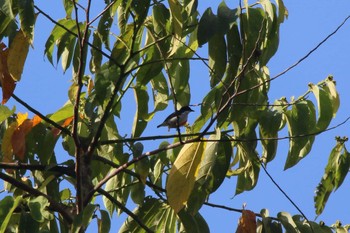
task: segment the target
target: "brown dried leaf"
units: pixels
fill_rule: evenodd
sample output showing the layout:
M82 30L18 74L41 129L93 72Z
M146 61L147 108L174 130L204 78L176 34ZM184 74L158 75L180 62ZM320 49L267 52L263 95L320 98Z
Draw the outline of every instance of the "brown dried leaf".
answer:
M256 217L255 213L249 210L243 210L242 212L242 216L240 217L236 233L256 233L256 226L257 228L256 221Z
M0 81L2 88L2 104L4 104L9 100L13 93L15 89L16 85L15 81L12 78L8 70L8 68L7 63L9 50L4 43L0 43Z

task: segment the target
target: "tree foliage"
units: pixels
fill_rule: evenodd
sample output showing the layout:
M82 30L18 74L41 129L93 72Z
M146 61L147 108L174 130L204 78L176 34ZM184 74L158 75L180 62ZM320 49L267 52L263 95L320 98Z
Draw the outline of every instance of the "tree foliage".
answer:
M0 201L0 231L14 232L25 229L34 232L84 232L95 218L100 232L108 232L115 214L127 213L128 217L118 232L209 232L209 228L199 210L228 177L237 177L236 195L255 188L261 169L276 158L279 131L288 130L289 148L284 168L288 170L309 154L316 136L327 129L339 107L339 99L333 76L305 87L305 93L295 93L301 96L290 100L283 98L272 101L268 97L271 81L278 77L271 77L267 65L278 49L280 26L289 14L282 0L271 1L265 0L250 4L246 0L243 5L232 9L222 2L215 11L209 8L199 14L197 0L140 1L134 0L108 0L96 3L90 0L83 3L67 0L62 1L66 14L63 19L54 19L31 0L17 1L4 0L0 12L0 69L2 92L2 104L0 113L1 177L9 194ZM16 82L19 86L29 48L33 44L36 22L45 18L52 22L52 27L43 52L50 63L55 66L60 62L63 72L72 70L72 84L69 89L67 102L55 112L45 115L32 108L14 94ZM200 60L208 69L209 79L200 80L208 83L210 90L205 93L194 123L183 134L180 129L156 148L149 148L149 140L163 139L167 136L142 137L144 132L155 115L160 113L170 105L174 110L191 103L190 70L192 60ZM275 217L270 216L266 208L259 214L243 209L236 232L282 232L282 228L290 232L340 232L346 229L339 223L330 227L310 221L302 214L293 216L283 211ZM344 143L346 138L338 138L315 195L315 210L317 215L321 214L332 191L340 187L350 167L350 157ZM131 101L135 103L135 114L129 137L121 135L119 130L123 121L121 117L123 111L130 111ZM30 117L4 105L12 97L35 115ZM58 148L66 152L58 158L54 151ZM127 91L133 93L134 99L125 100ZM129 202L135 203L136 208L132 211L127 208ZM97 13L93 10L102 6L103 10ZM198 50L207 55L199 57ZM312 95L316 101L309 100Z

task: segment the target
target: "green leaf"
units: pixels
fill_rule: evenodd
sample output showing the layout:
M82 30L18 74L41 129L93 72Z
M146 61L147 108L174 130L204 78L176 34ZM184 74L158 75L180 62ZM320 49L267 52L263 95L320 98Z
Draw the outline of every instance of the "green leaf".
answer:
M63 107L49 117L50 119L51 120L55 122L60 122L68 118L73 116L73 106L71 102L67 102Z
M66 12L66 17L67 19L71 19L71 14L73 10L74 6L73 2L69 0L63 0L63 4Z
M131 51L131 44L133 40L134 32L134 27L130 26L126 26L125 30L121 36L117 39L114 45L112 50L110 64L114 64L114 60L115 61L120 65L125 63L126 62Z
M226 70L226 66L227 60L226 51L227 49L225 40L223 36L217 34L212 37L209 41L208 45L209 51L209 57L210 77L211 77L210 82L211 87L213 87L219 83L224 75Z
M217 32L216 28L218 24L218 19L216 15L214 15L211 8L207 8L203 14L199 22L197 35L198 39L198 43L200 47L209 41Z
M29 43L31 44L33 43L34 33L35 18L36 18L34 11L34 4L33 0L20 0L22 1L18 1L19 12L19 16L21 28L25 35Z
M171 15L171 21L173 25L175 35L176 35L178 39L182 38L182 29L183 25L182 12L182 6L178 0L168 0L169 3Z
M96 31L94 31L93 36L93 40L92 44L94 45L94 48L91 48L91 53L90 66L90 70L92 73L96 73L100 71L102 60L102 55L100 51L98 50L102 50L102 41L99 35Z
M289 233L300 233L299 229L298 231L297 228L297 227L292 217L289 213L285 212L279 212L277 215L277 217L281 222L283 226L288 232Z
M132 130L132 137L139 137L143 132L147 125L148 111L148 107L149 97L147 91L147 87L145 86L138 86L138 87L133 88L135 97L137 109L135 114L134 119Z
M11 110L7 107L3 105L0 105L0 124L8 118L13 114L14 114L14 113L16 109L14 106L12 110Z
M174 210L176 214L184 207L184 203L188 200L192 190L198 173L199 165L202 159L203 151L205 147L205 143L201 142L202 143L197 143L185 144L181 150L170 171L168 177L166 185L167 195L169 204Z
M170 20L170 14L169 10L164 4L160 3L157 3L153 8L152 20L154 28L155 33L162 35L166 33L167 27L168 29L167 24L169 24Z
M336 89L335 82L334 80L333 82L333 78L332 76L328 76L325 82L326 85L322 88L328 93L329 93L331 99L333 111L333 118L334 118L339 108L340 104L340 102L339 95Z
M131 188L131 195L130 193L131 198L135 204L140 205L142 205L143 202L145 197L145 186L142 182L138 182L138 183L132 185Z
M247 62L250 57L253 57L249 60L253 65L259 56L258 55L258 51L255 49L260 49L261 42L265 36L266 24L265 16L265 12L260 8L249 8L249 17L248 12L241 15L241 32L244 39L243 41L245 50L244 57L245 60L243 64Z
M34 220L31 216L31 214L24 212L22 212L20 216L20 219L18 227L18 232L35 233L39 232L40 223Z
M52 57L55 45L59 45L61 42L61 38L65 36L66 36L64 42L70 37L69 35L73 36L65 29L60 26L56 25L51 32L49 37L46 42L44 54L45 54L52 65L53 65L53 61ZM62 19L58 21L58 24L62 25L69 30L75 33L77 33L77 29L75 20L67 19ZM57 58L58 58L62 55L63 49L61 49L57 54Z
M41 196L35 198L30 200L28 204L29 210L30 208L30 213L34 220L41 223L45 221L45 219L51 219L52 217L51 213L48 211L47 207L49 206L49 202L48 201L45 197Z
M279 125L280 127L282 119L282 115L280 112L271 110L266 110L268 111L264 111L259 119L259 126L260 124L259 130L260 138L262 138L261 142L263 150L262 157L263 161L265 164L273 160L275 157L277 151L277 147L278 141L273 139L277 139L278 137Z
M314 94L318 104L318 118L316 127L317 131L322 131L326 129L330 123L331 119L332 121L334 111L333 110L332 96L327 92L323 89L316 85L310 84L309 85L309 86L311 90Z
M316 121L316 114L314 106L312 102L308 100L302 100L304 101L299 101L293 105L292 109L285 112L286 117L287 119L289 136L291 137L289 141L289 147L288 156L285 165L284 169L288 169L296 164L307 155L310 151L315 138L315 136L302 136L305 135L315 133Z
M22 196L18 196L15 200L12 196L5 196L0 202L0 232L5 232L5 230L6 230L10 220L13 215L13 212L22 201Z
M166 204L162 201L158 199L147 197L145 200L144 204L136 208L133 212L138 218L141 222L145 224L148 228L157 233L163 232L176 233L176 215L169 205ZM129 216L122 226L119 230L119 233L125 233L129 232L140 233L145 231L134 219Z
M325 172L321 180L316 189L314 200L317 215L320 215L323 211L330 195L332 191L335 191L343 182L350 168L350 154L345 147L344 142L339 141L332 151L329 157L328 163L325 169Z
M189 213L182 209L178 214L179 219L180 217L181 223L181 224L179 232L192 232L209 233L210 231L208 226L206 222L202 216L198 212L197 214L193 216Z
M101 215L101 220L99 221L98 230L99 233L110 232L111 222L111 220L109 216L107 211L103 210L99 210Z
M151 81L152 89L154 104L154 110L153 112L164 110L168 105L169 93L168 85L163 73L159 73L157 76L153 77Z
M130 187L126 187L131 183L131 177L129 174L123 173L119 173L119 174L110 179L106 184L105 191L110 192L111 195L119 202L123 205L126 205L130 192ZM103 201L104 205L111 216L112 216L114 211L117 207L108 199L104 197L103 196ZM117 157L120 159L119 164L123 164L127 161L129 156L126 154ZM118 209L118 213L120 214L122 210Z
M211 190L211 193L215 192L220 186L226 178L226 174L228 170L230 165L230 161L232 156L233 150L231 143L231 142L227 141L225 142L220 142L218 146L218 153L215 164L214 165L212 169L213 178L213 182ZM222 139L229 139L226 135L222 135Z

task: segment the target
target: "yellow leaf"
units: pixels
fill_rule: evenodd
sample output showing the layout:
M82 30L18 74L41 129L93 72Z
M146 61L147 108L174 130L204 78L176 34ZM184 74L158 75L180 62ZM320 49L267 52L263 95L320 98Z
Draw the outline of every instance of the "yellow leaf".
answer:
M17 122L12 122L6 130L3 137L1 146L1 150L3 155L3 162L13 162L13 152L12 141L11 143L12 136L18 125ZM9 173L12 173L12 170L5 170Z
M174 209L175 213L177 213L183 208L187 201L192 191L196 178L198 171L199 165L202 159L203 153L205 146L205 142L196 143L186 144L181 150L170 171L168 177L166 186L167 194L168 201L170 206Z
M24 66L25 62L29 49L29 45L30 45L22 30L19 30L17 33L10 46L9 51L7 62L8 70L13 80L18 81L20 81Z
M257 229L256 221L256 217L255 213L249 210L243 210L242 212L242 216L240 217L236 233L256 233L256 227Z
M17 121L19 127L28 117L28 113L18 113L17 116Z

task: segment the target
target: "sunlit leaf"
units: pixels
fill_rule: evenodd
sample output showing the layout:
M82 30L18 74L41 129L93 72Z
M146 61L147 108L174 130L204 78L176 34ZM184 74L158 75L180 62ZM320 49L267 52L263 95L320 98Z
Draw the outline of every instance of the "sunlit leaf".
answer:
M333 149L330 154L329 158L328 163L325 169L325 172L321 180L316 189L314 200L315 206L316 215L320 215L323 211L330 195L332 191L334 191L341 185L345 178L348 173L350 166L350 153L346 150L344 142L339 141Z
M333 118L334 118L339 108L340 104L340 102L339 95L336 89L335 81L333 81L333 77L332 76L328 76L325 82L326 85L322 88L328 93L329 93L331 99L333 111Z
M289 110L285 113L287 118L289 135L291 137L289 141L289 148L287 160L284 168L287 169L293 166L306 156L310 151L315 138L315 135L305 136L302 135L315 133L316 121L316 113L315 108L312 102L308 100L302 100L304 101L299 101L293 105L291 110Z
M297 227L292 217L289 213L285 212L279 212L277 215L277 217L281 222L284 228L290 233L299 233L301 232L297 230Z
M7 107L3 105L0 105L0 124L12 115L15 111L15 107L11 110Z
M202 159L205 143L201 142L202 143L195 143L187 144L182 148L169 173L166 185L167 195L170 206L174 209L175 213L177 213L183 208L189 197L193 188L198 172L199 165Z
M309 85L309 86L311 90L314 94L317 101L318 107L318 114L317 127L317 131L322 131L327 128L330 123L331 119L332 121L334 111L333 110L332 96L327 92L323 89L316 85L310 84Z
M71 102L69 101L60 109L49 117L52 121L59 122L63 121L64 120L73 116L73 106Z
M34 28L36 16L35 17L34 6L34 1L32 0L23 0L18 2L19 10L19 16L21 28L29 44L33 44L34 34Z
M134 94L136 102L137 108L137 110L135 114L134 119L132 130L132 136L135 137L139 137L143 132L147 125L148 109L148 105L149 97L148 95L146 86L140 86L134 88Z
M178 0L170 0L168 1L169 3L172 20L171 18L172 25L173 23L174 32L178 39L181 38L182 38L182 29L183 25L182 12L182 6Z
M280 112L276 111L265 111L261 116L259 120L259 126L260 124L259 130L260 138L262 138L261 143L262 143L263 151L262 157L264 161L262 162L267 163L273 160L276 154L278 141L277 140L279 127L281 123L282 119L282 115Z

